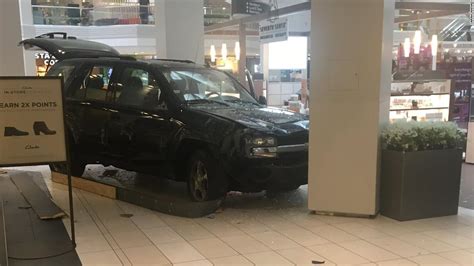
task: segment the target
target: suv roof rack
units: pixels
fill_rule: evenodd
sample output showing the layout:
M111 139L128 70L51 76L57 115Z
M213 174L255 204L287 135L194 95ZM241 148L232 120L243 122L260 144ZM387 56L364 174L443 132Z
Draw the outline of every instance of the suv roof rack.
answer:
M153 59L156 60L161 61L176 62L186 63L191 64L195 64L195 62L190 60L186 60L172 59Z
M76 37L72 36L67 36L69 35L65 32L52 32L48 33L42 34L34 38L45 38L56 39L55 37L56 35L60 35L62 37L59 39L77 39Z

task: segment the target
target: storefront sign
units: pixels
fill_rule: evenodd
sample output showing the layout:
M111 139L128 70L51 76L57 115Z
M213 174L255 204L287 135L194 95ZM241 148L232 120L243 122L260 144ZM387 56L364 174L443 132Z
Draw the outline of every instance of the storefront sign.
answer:
M239 14L254 15L263 13L269 10L270 8L268 4L260 2L248 0L233 0L232 3L232 15Z
M0 165L27 165L54 162L67 162L63 111L62 82L60 78L8 77L0 77Z
M260 42L263 43L277 42L282 41L286 41L288 38L288 19L286 18L281 18L271 21L264 21L260 22L259 32L260 34Z
M47 66L51 66L58 62L58 60L53 56L48 53L35 53L35 59L38 60L42 61L42 65Z

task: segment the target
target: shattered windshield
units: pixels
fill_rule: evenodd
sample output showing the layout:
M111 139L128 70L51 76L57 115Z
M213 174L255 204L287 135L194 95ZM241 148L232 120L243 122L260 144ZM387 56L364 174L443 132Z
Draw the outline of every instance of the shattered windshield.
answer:
M226 74L216 70L196 68L178 68L165 71L163 73L170 84L172 90L183 102L201 104L224 104L228 103L245 104L253 104L258 105L254 98L237 82Z

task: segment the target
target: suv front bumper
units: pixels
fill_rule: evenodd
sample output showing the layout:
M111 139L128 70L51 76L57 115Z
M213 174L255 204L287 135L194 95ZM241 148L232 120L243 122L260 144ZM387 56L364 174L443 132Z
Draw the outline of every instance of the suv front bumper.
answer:
M234 184L235 189L245 192L256 192L264 190L280 190L291 189L301 185L307 184L308 180L308 155L307 151L299 151L295 152L291 152L279 153L277 158L267 159L243 159L238 164L233 167L233 170L230 174Z

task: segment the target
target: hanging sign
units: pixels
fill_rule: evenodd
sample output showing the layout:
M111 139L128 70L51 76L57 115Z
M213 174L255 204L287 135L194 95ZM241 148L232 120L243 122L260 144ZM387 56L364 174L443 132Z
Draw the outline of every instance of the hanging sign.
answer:
M55 77L44 78L30 77L0 77L0 165L29 165L54 162L67 162L63 110L62 79Z
M281 18L271 21L264 21L260 22L259 30L260 40L261 43L269 43L273 42L286 41L288 38L288 18Z
M473 25L474 17L474 0L471 0L470 7L470 12L469 14L471 27Z
M253 15L260 14L270 10L270 6L268 4L260 2L249 0L233 0L232 3L232 14L234 15L238 14Z

